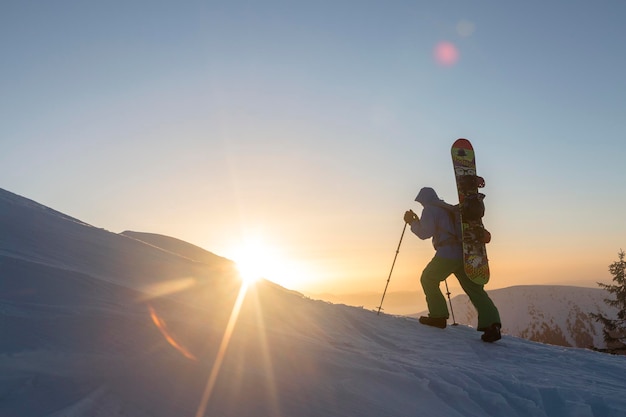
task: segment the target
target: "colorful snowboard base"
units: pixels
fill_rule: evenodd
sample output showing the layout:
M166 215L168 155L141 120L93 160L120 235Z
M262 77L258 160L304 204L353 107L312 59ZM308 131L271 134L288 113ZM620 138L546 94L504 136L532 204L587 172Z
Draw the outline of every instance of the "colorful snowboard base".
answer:
M486 244L490 239L490 235L484 228L482 217L484 213L483 194L477 190L484 186L484 180L476 175L475 153L471 143L466 139L461 138L455 141L451 149L451 153L454 169L461 213L463 254L465 271L470 280L478 284L483 285L489 281L490 272L486 250Z

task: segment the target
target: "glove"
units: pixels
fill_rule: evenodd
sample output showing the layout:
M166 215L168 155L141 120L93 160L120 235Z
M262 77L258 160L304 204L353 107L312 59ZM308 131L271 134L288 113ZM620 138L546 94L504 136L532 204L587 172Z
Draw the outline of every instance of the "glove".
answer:
M409 224L410 224L418 219L417 215L411 210L407 211L406 211L404 215L404 221Z

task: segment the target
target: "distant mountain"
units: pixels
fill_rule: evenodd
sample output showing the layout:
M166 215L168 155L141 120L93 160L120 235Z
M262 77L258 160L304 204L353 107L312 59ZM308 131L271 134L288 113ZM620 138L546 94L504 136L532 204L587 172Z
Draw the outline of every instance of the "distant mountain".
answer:
M535 341L561 346L583 347L584 348L605 346L602 336L602 326L590 317L589 313L603 312L607 316L616 317L617 310L607 305L603 300L611 295L603 289L552 285L550 286L517 286L489 291L490 296L499 309L503 325L503 331L507 334ZM457 323L476 326L477 314L466 295L458 295L451 300Z
M587 348L592 347L605 347L602 335L602 326L590 317L590 313L601 312L610 317L616 317L617 311L603 302L609 295L605 290L598 288L556 285L516 286L488 291L499 309L503 323L503 331L511 335L534 341L556 345ZM417 317L427 314L423 292L391 292L386 295L383 305L383 312ZM370 292L344 294L306 294L312 298L361 307L372 310L379 306L382 293ZM477 322L477 313L465 294L453 298L452 303L457 323L475 327ZM421 309L425 309L416 315L414 312Z

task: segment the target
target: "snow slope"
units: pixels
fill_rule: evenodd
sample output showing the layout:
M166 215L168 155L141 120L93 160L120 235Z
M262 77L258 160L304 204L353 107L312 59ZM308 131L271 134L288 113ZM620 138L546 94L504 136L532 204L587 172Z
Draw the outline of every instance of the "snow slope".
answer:
M199 262L197 249L175 239L151 235L129 237L97 229L0 189L0 416L38 417L219 416L422 416L443 417L468 416L626 416L625 359L582 349L549 346L509 336L494 344L481 343L478 332L467 326L451 326L444 330L424 327L411 318L379 315L364 309L312 300L265 281L242 293L231 262L207 253ZM168 248L156 248L157 240Z

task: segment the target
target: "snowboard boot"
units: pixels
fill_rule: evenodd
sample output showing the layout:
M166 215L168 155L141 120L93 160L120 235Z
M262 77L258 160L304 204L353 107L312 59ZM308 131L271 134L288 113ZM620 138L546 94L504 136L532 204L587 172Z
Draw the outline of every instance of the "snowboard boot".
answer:
M443 329L446 328L447 323L447 319L445 318L437 318L433 317L421 316L418 321L422 324L439 328Z
M501 331L500 333L501 326L499 323L495 323L488 327L489 328L484 329L484 333L485 334L481 335L481 339L485 342L492 343L496 341L501 339Z

